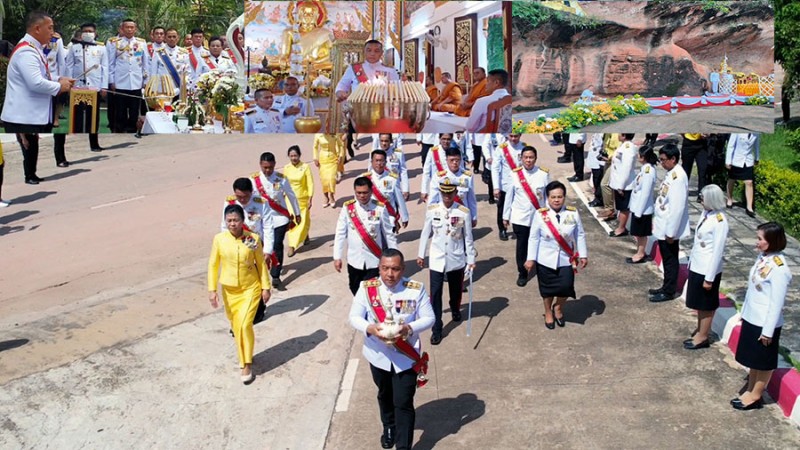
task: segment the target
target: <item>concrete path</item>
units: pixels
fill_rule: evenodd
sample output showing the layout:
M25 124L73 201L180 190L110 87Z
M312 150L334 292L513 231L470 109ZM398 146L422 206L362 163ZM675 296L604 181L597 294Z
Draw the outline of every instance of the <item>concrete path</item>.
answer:
M15 202L0 214L4 264L0 276L0 448L193 448L344 449L377 448L380 429L374 387L360 352L361 338L346 323L351 300L344 275L336 273L330 264L333 228L339 209L323 209L317 194L312 212L311 244L286 261L285 290L274 292L266 322L256 326L256 382L247 388L239 382L235 353L223 312L209 308L204 285L208 245L219 224L219 210L234 178L254 172L260 152L274 150L282 166L287 146L298 143L310 161L311 137L197 136L150 137L102 136L102 144L113 148L99 154L89 153L83 139L68 138L69 169L56 169L46 144L42 149L40 175L49 180L33 188L22 183L19 149L8 148L4 197ZM417 448L641 448L698 448L792 448L800 445L800 436L774 405L748 414L731 410L727 402L743 384L743 372L721 346L690 354L680 347L695 320L678 302L651 305L641 292L659 282L655 267L626 268L620 260L632 251L630 243L610 240L581 206L589 237L590 267L578 275L578 299L567 302L565 329L545 330L534 278L525 289L514 286L513 241L497 241L493 209L485 201L486 187L478 181L480 219L472 336L465 337L466 323L445 325L447 336L439 347L424 346L432 353L431 382L417 394ZM412 259L424 209L413 194L411 227L401 234L401 250ZM568 175L567 166L554 164L557 152L538 136L524 137L539 148L541 164L556 178ZM351 163L338 191L339 207L351 191L352 179L366 168L365 150ZM408 144L413 193L418 189L420 169L417 145ZM428 274L409 265L409 275L427 284Z

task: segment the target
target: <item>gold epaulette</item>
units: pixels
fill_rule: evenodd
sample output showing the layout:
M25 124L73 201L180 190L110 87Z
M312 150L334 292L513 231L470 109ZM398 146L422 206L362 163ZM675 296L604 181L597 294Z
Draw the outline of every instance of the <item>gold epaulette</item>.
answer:
M281 173L277 172L274 172L274 176L275 174L276 178L283 179L284 177Z
M378 287L382 284L379 278L374 278L372 279L363 281L362 284L365 288L372 287Z
M411 289L416 289L418 290L422 288L422 283L416 281L410 280L403 282L403 286L408 288Z
M266 202L267 201L263 198L259 196L253 196L251 199L257 203L262 203L262 204Z
M435 203L428 206L428 210L433 210L438 208L439 207L439 203Z
M235 196L233 195L229 195L231 196L226 197L226 201L228 201L228 202L237 200Z
M254 178L258 178L261 174L261 172L255 172L249 177Z
M371 177L371 171L367 171L362 174L359 176L366 177Z
M648 166L645 166L645 173L650 173L651 166L650 168L649 164Z
M548 207L544 207L537 210L540 212L545 212L549 210L549 208Z
M718 221L719 222L723 222L724 218L724 217L722 213L718 213L717 212L716 217Z
M539 171L540 170L546 173L549 173L549 169L544 167L539 167Z
M346 201L343 205L343 206L347 206L351 204L355 203L356 200L354 199L353 199Z
M446 176L447 171L445 170L440 170L442 171L438 171L437 174L438 176L443 177L445 174Z
M375 204L379 207L385 207L385 204L382 202L375 200L374 199Z
M513 169L512 168L512 172L519 172L523 167L521 166L519 166Z
M672 178L673 180L677 179L678 175L677 176L677 172L673 172L672 174Z
M389 172L389 175L394 178L398 178L400 176L397 173L393 172Z
M780 256L775 255L773 258L774 263L778 266L783 266L784 264Z
M575 207L571 206L567 206L566 209L569 211L577 211Z
M464 173L464 175L468 176L472 176L472 172L469 170L465 170Z
M111 43L114 43L120 40L121 39L117 36L113 37L112 37L107 40Z
M469 214L471 212L466 206L462 205L458 205L458 209L465 213Z

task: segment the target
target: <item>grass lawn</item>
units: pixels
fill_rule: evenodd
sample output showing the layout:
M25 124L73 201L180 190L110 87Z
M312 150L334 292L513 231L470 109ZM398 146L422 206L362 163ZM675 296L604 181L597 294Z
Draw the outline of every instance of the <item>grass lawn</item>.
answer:
M762 160L767 160L771 161L780 167L800 172L800 151L792 149L787 145L787 128L780 126L775 129L775 134L763 134L761 140L760 155Z
M60 119L59 127L53 129L53 133L67 133L69 122L69 115L70 111L65 107L62 112L62 116L66 119ZM101 134L110 133L108 126L107 111L105 107L101 107L99 112L100 116L100 121L99 128L98 132ZM2 127L0 127L0 133L5 133L5 129Z

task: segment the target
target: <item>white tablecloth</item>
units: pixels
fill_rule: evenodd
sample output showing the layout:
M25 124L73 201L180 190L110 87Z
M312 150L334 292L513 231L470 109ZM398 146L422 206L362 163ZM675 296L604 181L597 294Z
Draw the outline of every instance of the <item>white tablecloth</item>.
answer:
M179 129L172 120L171 114L161 111L151 111L146 114L145 122L142 131L143 134L174 134L179 133Z
M462 117L449 113L431 111L429 120L427 120L423 130L424 133L452 133L465 130L468 117Z

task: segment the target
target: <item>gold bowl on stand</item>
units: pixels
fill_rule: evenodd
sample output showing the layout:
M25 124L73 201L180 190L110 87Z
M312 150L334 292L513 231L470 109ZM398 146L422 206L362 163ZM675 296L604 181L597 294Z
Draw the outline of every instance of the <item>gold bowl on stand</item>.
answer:
M322 125L321 120L318 116L308 117L310 116L305 116L296 118L294 124L295 130L299 133L316 133L320 130Z

